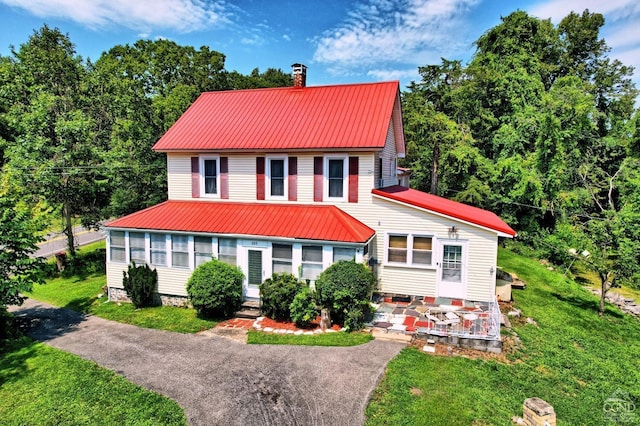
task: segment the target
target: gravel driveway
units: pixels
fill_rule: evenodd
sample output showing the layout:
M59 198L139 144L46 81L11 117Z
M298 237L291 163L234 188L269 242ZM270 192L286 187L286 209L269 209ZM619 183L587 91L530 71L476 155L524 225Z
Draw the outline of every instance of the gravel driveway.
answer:
M22 307L12 310L16 316L28 318L32 323L31 336L52 346L93 361L122 375L131 381L175 400L183 407L190 425L357 425L364 423L364 410L371 394L389 361L405 346L401 343L375 340L364 345L347 348L268 345L247 345L221 337L183 334L140 328L74 312L28 299Z

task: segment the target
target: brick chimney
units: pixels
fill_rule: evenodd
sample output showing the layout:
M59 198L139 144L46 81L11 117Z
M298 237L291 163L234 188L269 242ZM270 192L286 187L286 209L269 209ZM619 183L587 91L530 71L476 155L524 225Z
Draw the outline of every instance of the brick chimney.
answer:
M292 65L293 71L293 87L301 88L306 87L306 72L307 68L304 64L296 63Z

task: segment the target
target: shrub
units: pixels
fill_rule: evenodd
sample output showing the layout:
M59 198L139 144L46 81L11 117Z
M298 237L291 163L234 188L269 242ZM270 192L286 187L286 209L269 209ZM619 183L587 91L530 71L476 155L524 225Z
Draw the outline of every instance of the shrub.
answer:
M138 266L133 262L128 267L128 271L123 271L123 286L133 305L137 308L139 308L153 305L153 294L157 284L158 279L156 270L150 268L147 264Z
M350 329L360 329L371 308L364 308L365 302L367 306L375 284L375 278L370 270L365 265L351 261L340 261L332 265L318 276L315 283L318 301L322 306L329 309L333 320L343 325L349 311L359 311L349 315L351 325Z
M231 316L239 307L242 300L242 285L244 276L240 269L215 259L202 264L196 268L187 283L187 292L192 305L200 315L207 317L225 316Z
M311 323L319 314L315 294L309 287L303 287L295 296L290 305L290 309L291 319L300 327L308 327Z
M260 284L261 304L262 311L265 316L275 319L287 320L291 319L290 306L298 292L304 288L304 284L297 279L294 275L287 273L276 273L270 278Z

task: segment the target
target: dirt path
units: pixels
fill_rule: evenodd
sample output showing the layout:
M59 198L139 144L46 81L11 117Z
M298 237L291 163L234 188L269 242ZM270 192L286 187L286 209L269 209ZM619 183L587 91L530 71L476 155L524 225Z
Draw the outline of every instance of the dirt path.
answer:
M73 353L117 372L133 382L162 394L178 402L184 408L190 425L357 425L364 423L364 410L370 395L384 371L386 364L405 346L399 342L373 341L364 345L346 348L262 345L246 345L223 337L183 334L140 328L74 312L28 299L22 307L12 310L16 316L26 318L31 324L29 335L54 347Z

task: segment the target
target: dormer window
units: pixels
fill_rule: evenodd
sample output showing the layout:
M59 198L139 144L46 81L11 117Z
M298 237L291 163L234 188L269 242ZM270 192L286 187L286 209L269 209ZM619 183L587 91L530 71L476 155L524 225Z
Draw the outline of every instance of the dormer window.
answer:
M218 157L207 156L207 157L200 157L201 165L200 169L201 171L201 193L203 197L215 197L219 196L219 185L220 163Z

